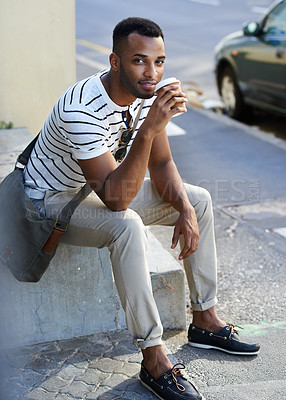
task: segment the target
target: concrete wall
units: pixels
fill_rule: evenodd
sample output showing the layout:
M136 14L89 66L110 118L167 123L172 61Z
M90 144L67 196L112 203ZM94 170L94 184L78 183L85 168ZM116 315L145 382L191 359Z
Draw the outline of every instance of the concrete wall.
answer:
M15 127L27 127L33 135L41 129L43 123L60 94L76 80L75 59L75 0L0 0L0 46L1 52L0 75L0 120L7 122L12 121Z

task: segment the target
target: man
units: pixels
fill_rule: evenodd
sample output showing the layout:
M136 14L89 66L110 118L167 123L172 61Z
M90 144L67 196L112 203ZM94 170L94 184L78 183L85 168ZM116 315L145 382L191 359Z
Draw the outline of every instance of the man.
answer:
M207 191L201 188L183 184L172 158L166 133L166 126L174 114L186 111L186 97L177 84L162 87L154 98L155 86L163 76L165 56L163 33L156 23L142 18L127 18L116 26L113 33L113 51L110 56L110 69L99 73L70 87L58 101L44 125L25 172L26 191L42 215L56 215L85 182L89 182L94 192L80 204L71 220L69 228L63 240L72 244L109 248L114 275L121 302L126 314L127 326L137 345L142 349L143 359L140 375L141 382L161 399L202 399L196 389L181 373L182 365L172 366L161 345L162 327L152 291L146 256L146 237L144 225L157 224L175 226L171 247L175 248L180 238L181 248L179 259L183 260L190 289L193 312L193 321L189 329L189 341L192 346L218 349L235 354L257 354L260 346L240 342L233 324L227 324L219 318L215 310L216 298L216 257L211 199ZM139 121L136 128L129 128L135 124L136 116ZM146 100L140 112L141 99ZM144 178L149 168L150 179Z

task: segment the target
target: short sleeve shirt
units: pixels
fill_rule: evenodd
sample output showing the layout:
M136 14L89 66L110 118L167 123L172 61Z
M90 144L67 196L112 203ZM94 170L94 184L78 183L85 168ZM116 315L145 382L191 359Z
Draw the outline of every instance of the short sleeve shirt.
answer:
M135 118L140 105L141 100L137 99L131 105L123 107L114 103L107 94L100 78L108 71L104 70L69 87L57 102L44 124L30 158L24 174L25 186L42 191L51 190L62 191L79 188L86 182L77 159L90 159L101 155L108 151L112 152L116 150L121 132L121 128L125 128L124 116L128 108L132 118L131 125ZM138 124L128 147L130 147L139 128L146 117L154 99L145 100Z

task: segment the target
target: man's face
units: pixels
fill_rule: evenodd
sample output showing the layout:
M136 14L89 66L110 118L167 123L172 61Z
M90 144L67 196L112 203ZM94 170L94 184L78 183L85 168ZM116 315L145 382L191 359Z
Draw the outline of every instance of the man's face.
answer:
M154 94L155 86L161 79L163 75L164 69L165 51L163 37L149 37L140 35L136 33L131 33L128 38L128 44L121 54L119 76L120 84L125 91L128 92L137 98L151 98Z

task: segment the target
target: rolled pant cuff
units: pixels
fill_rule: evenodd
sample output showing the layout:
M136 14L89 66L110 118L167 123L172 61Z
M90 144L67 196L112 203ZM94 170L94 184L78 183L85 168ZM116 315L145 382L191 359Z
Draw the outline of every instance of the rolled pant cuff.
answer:
M158 339L151 340L137 339L133 339L133 345L141 349L142 350L147 349L145 348L159 345L162 345L162 339L160 338L156 338Z
M203 311L207 310L216 305L218 301L216 296L213 299L209 300L206 302L198 304L194 303L191 303L192 309L194 311Z

